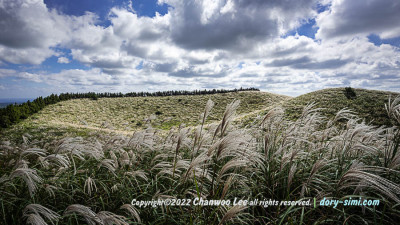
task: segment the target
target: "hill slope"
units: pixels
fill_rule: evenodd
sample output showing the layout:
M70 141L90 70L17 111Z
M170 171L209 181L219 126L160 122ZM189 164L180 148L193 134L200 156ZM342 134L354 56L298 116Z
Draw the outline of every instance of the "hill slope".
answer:
M214 100L215 104L212 115L209 116L208 122L219 120L227 105L235 99L241 100L238 114L249 113L253 111L263 109L277 102L289 99L290 97L263 92L253 91L239 92L208 95L181 96L155 97L134 97L112 98L101 98L97 100L83 99L78 99L61 102L47 107L37 114L28 119L25 123L33 123L39 125L78 127L97 129L107 129L125 131L131 131L145 128L149 122L154 128L169 129L173 126L178 126L182 123L189 125L193 125L198 122L199 114L203 111L208 99Z
M394 98L400 93L360 89L354 89L357 97L349 100L344 94L345 88L331 88L308 93L294 98L286 96L256 91L249 91L207 95L172 96L162 97L134 97L112 98L101 98L97 100L83 99L77 99L60 102L46 107L38 113L30 117L16 127L19 135L33 129L35 133L43 133L48 128L61 134L67 131L84 134L88 131L100 131L115 132L128 135L134 131L146 128L150 123L152 127L165 130L184 124L188 126L197 125L199 116L203 111L208 99L214 100L215 104L211 114L208 118L207 123L220 120L227 105L235 99L241 100L240 106L237 112L238 116L237 121L241 121L245 125L252 123L258 115L264 114L272 108L278 106L285 108L287 117L293 120L300 115L303 108L310 102L315 102L317 107L323 108L322 113L329 118L341 109L346 108L353 110L358 116L375 125L390 125L384 107L390 95ZM16 131L9 131L12 133L16 134ZM28 129L18 129L22 127Z
M370 122L375 125L389 125L388 117L385 110L385 106L388 102L389 96L392 96L392 100L400 93L382 91L361 89L353 89L357 96L353 99L348 99L345 95L345 88L332 88L330 89L325 89L305 94L289 100L284 103L283 106L286 110L286 114L291 118L295 118L299 116L304 106L312 102L316 102L316 107L323 108L322 111L324 115L329 117L335 115L340 110L344 108L348 108L357 114L361 118L366 119L366 122Z

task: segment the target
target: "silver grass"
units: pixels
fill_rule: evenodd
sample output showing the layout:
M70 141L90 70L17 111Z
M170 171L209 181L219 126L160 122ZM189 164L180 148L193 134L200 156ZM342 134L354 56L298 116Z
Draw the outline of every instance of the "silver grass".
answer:
M219 224L221 225L222 224L230 220L236 216L242 211L246 209L248 207L241 205L236 205L232 207L225 213L225 214L222 218Z
M14 168L28 168L29 163L30 162L23 159L19 159L15 164Z
M130 158L130 163L132 163L136 162L137 158L135 153L131 150L130 150L128 154Z
M9 154L12 152L14 152L14 148L15 147L11 146L11 142L9 141L2 141L0 144L0 155L4 155Z
M10 175L10 179L19 178L23 179L28 187L29 192L32 197L37 188L37 184L42 182L42 178L40 178L37 174L36 170L27 168L16 168Z
M328 162L324 159L323 159L316 161L311 169L310 173L306 181L303 183L301 191L301 196L304 197L304 195L308 186L309 186L313 179L315 177L319 170L326 166Z
M218 175L217 179L220 179L225 173L227 171L231 169L236 169L240 167L244 167L248 166L249 162L250 161L239 158L234 158L232 159L226 163L224 165L218 173Z
M118 184L113 185L111 188L112 193L117 192L122 185L118 183Z
M156 170L160 169L171 168L173 167L171 162L161 161L162 162L158 163L151 168L151 170Z
M60 140L59 140L55 143L55 147L54 152L57 153L71 152L74 148L81 145L83 141L83 138L81 137L71 138L73 137L67 137Z
M3 182L9 181L9 177L5 174L2 174L4 175L0 177L0 184L5 183Z
M8 140L3 140L2 142L1 140L1 144L2 148L4 146L11 146L11 142Z
M28 157L32 155L36 156L40 157L39 156L43 157L46 156L47 152L45 149L35 148L29 148L27 149L22 151L21 154L22 157Z
M206 106L203 114L202 123L203 125L205 122L205 121L210 113L215 104L214 103L211 99L209 99L206 104Z
M180 160L177 161L175 169L178 170L187 170L189 168L190 164L189 160L182 160L184 159Z
M116 175L115 172L117 168L116 165L118 163L111 159L104 159L99 163L98 168L104 167L105 168L114 175Z
M367 172L372 169L367 167L360 164L358 164L349 169L341 178L338 183L339 189L343 189L348 187L359 186L363 186L367 188L372 188L381 193L385 195L400 204L400 200L397 196L400 195L400 188L399 184L394 183L387 179L375 174ZM380 168L372 168L376 170Z
M145 172L141 170L136 170L138 171L133 171L125 172L125 175L132 177L136 179L136 177L139 177L146 181L148 181L148 178L146 172Z
M264 137L264 144L263 142L264 148L264 155L265 159L269 159L270 155L270 139L267 133Z
M200 154L190 162L189 166L186 171L184 178L183 176L185 182L189 177L193 177L193 170L200 169L203 167L205 167L210 158L205 153L201 153L203 154ZM200 174L197 174L197 176L200 176Z
M83 217L88 224L91 225L96 225L96 223L101 224L103 224L103 221L97 216L95 212L93 212L90 208L83 205L78 204L74 204L69 206L68 206L66 210L64 211L64 215L68 215L77 214Z
M52 185L45 184L44 187L45 185L45 191L50 195L48 196L55 197L55 195L54 191L57 190L58 190L58 188Z
M297 170L297 164L293 164L290 169L289 171L288 178L287 189L289 189L291 185L295 174Z
M147 129L148 130L140 131L136 131L129 140L127 144L127 146L131 147L134 149L138 150L142 150L142 148L147 148L152 149L154 144L154 131Z
M226 195L227 194L230 187L234 180L235 176L234 174L233 174L229 176L224 185L224 187L221 195L221 199L224 199Z
M261 152L257 151L256 147L250 146L246 147L248 148L242 148L244 149L239 148L238 151L235 152L235 157L240 157L243 159L241 160L246 160L248 161L248 165L254 168L260 168L264 167L263 155Z
M114 166L117 170L119 166L118 163L118 159L114 152L115 151L110 151L110 156L113 162L114 162Z
M131 165L130 159L128 153L126 151L122 151L124 152L120 155L119 163L121 166L122 167L126 166L127 165Z
M49 167L50 163L44 159L47 157L43 157L39 156L38 159L38 160L40 163L40 164L42 167L47 169Z
M57 141L56 146L54 152L55 153L57 154L68 153L77 157L82 160L85 159L82 157L87 156L93 158L97 160L104 158L104 153L102 149L102 146L98 140L91 141L89 142L85 142L82 137L74 137L76 138L67 137Z
M380 149L379 151L378 147L373 146L369 145L365 145L365 144L361 142L362 143L358 143L353 146L352 147L353 150L359 150L363 152L364 154L367 153L374 155L378 155L380 153Z
M203 134L202 129L203 131L203 125L201 126L197 126L195 133L195 136L193 141L192 154L192 158L196 156L198 153L201 148L202 150L203 145L207 139L209 135L207 133Z
M57 165L61 167L68 168L69 168L70 164L70 162L68 156L61 154L53 154L46 156L44 160L52 163Z
M30 143L29 138L25 135L23 135L22 138L25 145L30 145Z
M245 176L247 175L237 174L231 174L235 176L235 180L238 185L243 191L245 193L251 191L250 187L249 186L250 180L249 182L249 177Z
M393 117L397 122L397 126L399 126L400 124L400 109L397 109L393 114L392 113Z
M178 154L181 147L182 146L185 144L185 140L187 136L188 132L188 129L183 129L179 128L179 132L177 136L174 141L176 142L176 146L175 150L174 159L173 175L173 177L176 169L178 157Z
M206 106L203 113L200 115L200 119L201 125L197 127L196 132L195 130L195 135L193 143L192 156L193 158L193 156L198 149L199 149L201 145L200 144L196 150L195 147L198 144L202 138L202 133L205 122L214 105L214 102L210 99L209 99L206 104Z
M97 213L97 217L103 222L100 224L105 225L127 225L129 224L125 221L126 219L126 218L122 216L114 214L114 213L106 211L99 211L101 212Z
M301 120L303 120L309 115L313 113L321 110L323 108L316 108L314 107L318 104L315 102L311 102L307 104L303 109L302 113L300 117Z
M168 153L160 153L155 156L153 158L151 162L151 164L155 164L157 162L164 162L168 160L169 157L170 159L170 154Z
M151 169L157 169L157 168L161 169L158 174L160 176L167 174L168 175L179 178L179 177L184 178L182 177L181 176L183 171L187 171L188 167L189 169L190 164L188 160L178 160L174 165L170 163L164 162L159 163Z
M388 167L389 168L393 170L398 170L400 167L400 152L397 152L395 156L391 159L389 164Z
M45 221L40 215L34 214L29 214L24 217L28 218L26 220L26 224L37 225L48 225Z
M60 215L53 211L39 204L29 204L24 208L23 213L23 217L27 217L27 224L37 225L48 224L44 221L46 220L50 221L52 225L53 224L57 223L60 217Z
M215 154L217 158L221 158L224 154L226 152L230 152L228 151L238 149L240 144L244 141L245 141L243 138L243 134L238 132L230 132L232 133L228 133L228 135L219 140L210 147L207 154L210 156L214 153Z
M275 117L276 116L281 115L285 112L284 111L282 108L278 107L276 108L274 108L269 111L263 118L260 124L262 126L264 126L267 121Z
M106 142L103 146L103 149L107 149L111 151L116 151L118 150L120 146L126 145L127 141L125 137L120 135L114 135L116 136L108 137L107 136Z
M84 187L84 192L90 196L91 196L92 192L95 191L95 192L97 191L97 187L95 181L95 180L90 177L88 177L85 182Z
M197 197L205 199L209 196L209 193L207 189L205 188L204 187L200 193L198 193L196 189L187 189L185 193L184 192L185 196L188 195L193 196L193 198L197 198Z
M335 115L335 116L332 120L328 121L327 126L327 127L331 127L332 126L338 121L342 119L349 120L354 117L354 112L352 110L344 108L344 109L339 110Z
M10 142L3 141L1 145L0 143L0 157L3 157L7 155L13 154L15 152L14 147L13 147L8 144Z
M280 170L281 172L285 167L286 165L292 162L296 161L297 158L301 158L302 155L306 155L306 154L302 149L296 148L292 150L291 150L284 155L283 156L281 161Z
M396 111L400 110L400 96L397 96L392 102L391 100L391 96L389 96L388 104L385 104L385 108L388 116L390 117L388 118L393 118L394 115Z
M234 100L234 101L227 105L226 109L220 122L214 134L214 138L216 136L219 131L220 133L221 138L225 133L236 112L237 108L239 107L240 101L241 100Z
M120 209L123 209L129 212L130 215L134 218L135 218L138 223L142 223L141 222L140 216L138 211L135 207L130 204L125 204L121 206Z
M194 137L192 149L192 158L195 154L196 148L197 143L200 141L201 137L202 129L202 125L200 126L196 126L195 128Z

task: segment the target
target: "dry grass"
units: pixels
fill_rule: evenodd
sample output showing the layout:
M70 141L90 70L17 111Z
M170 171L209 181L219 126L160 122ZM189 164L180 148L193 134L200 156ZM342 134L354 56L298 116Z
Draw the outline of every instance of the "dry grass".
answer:
M167 130L174 126L177 127L181 124L192 125L197 124L199 120L199 114L204 108L204 106L209 99L217 103L213 110L213 114L208 118L208 122L217 121L225 110L225 106L235 99L240 100L241 104L238 109L238 113L248 113L252 111L265 108L288 97L264 92L248 91L243 92L206 95L182 96L154 97L137 97L115 98L101 98L97 100L83 99L71 100L63 102L47 107L39 113L28 119L25 123L31 123L43 126L70 126L80 128L84 127L101 129L130 131L139 130L145 128L150 124L154 127Z

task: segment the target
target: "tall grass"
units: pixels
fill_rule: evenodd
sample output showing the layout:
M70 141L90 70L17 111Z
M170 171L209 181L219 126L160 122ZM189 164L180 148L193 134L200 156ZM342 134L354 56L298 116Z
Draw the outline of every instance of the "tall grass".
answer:
M159 132L152 128L136 132L131 136L110 136L100 132L88 137L66 137L49 141L35 140L35 134L24 135L21 145L3 139L0 149L0 204L1 224L159 224L322 224L390 224L399 220L400 186L400 154L399 150L400 98L389 101L386 107L392 127L377 127L366 124L349 110L341 110L330 120L321 115L320 110L313 104L306 105L297 121L286 120L282 108L273 109L264 116L245 128L235 127L232 122L239 104L236 100L229 104L218 123L206 124L207 117L213 113L214 102L209 100L195 127L180 127L167 133ZM241 206L164 206L140 208L129 203L133 200L170 199L193 199L197 197L206 200L258 199L263 200L314 200L318 203L322 199L380 199L380 205L371 207L340 205L336 208L323 206Z

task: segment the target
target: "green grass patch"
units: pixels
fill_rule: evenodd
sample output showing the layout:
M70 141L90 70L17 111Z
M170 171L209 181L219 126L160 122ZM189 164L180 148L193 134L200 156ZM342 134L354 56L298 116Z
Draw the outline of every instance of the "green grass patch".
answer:
M385 104L387 104L389 96L391 95L393 99L399 95L399 93L361 89L352 89L354 94L344 88L334 88L330 89L325 89L305 94L289 100L282 105L286 110L286 116L289 118L294 119L298 118L301 114L303 107L312 102L316 102L316 107L322 108L322 113L329 118L333 117L338 111L344 108L347 108L355 112L361 119L365 119L365 121L374 125L391 125L385 109Z

